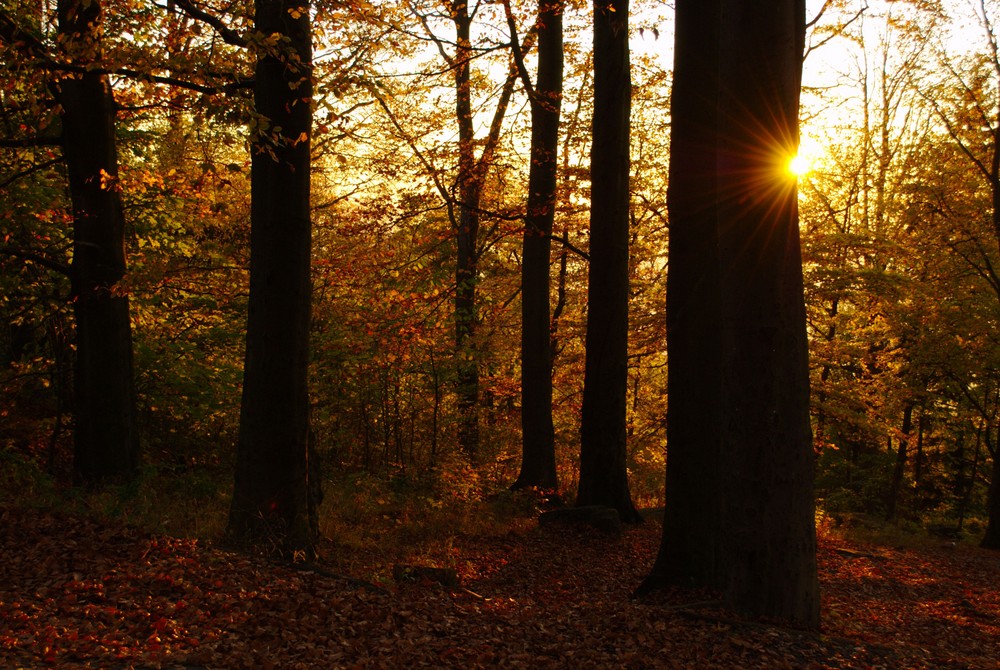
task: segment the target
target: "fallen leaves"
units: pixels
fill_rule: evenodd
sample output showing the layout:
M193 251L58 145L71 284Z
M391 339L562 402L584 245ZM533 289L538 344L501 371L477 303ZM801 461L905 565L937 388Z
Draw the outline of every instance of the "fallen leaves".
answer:
M824 597L824 635L792 631L738 618L720 610L712 595L676 589L636 602L629 597L656 555L660 529L652 523L626 531L620 540L571 529L545 529L501 537L461 539L455 548L463 588L453 590L419 583L384 592L329 573L273 565L185 540L146 535L138 530L34 510L0 509L0 665L7 667L277 668L454 667L794 668L941 667L993 668L1000 657L1000 556L966 548L921 551L822 544L819 556Z

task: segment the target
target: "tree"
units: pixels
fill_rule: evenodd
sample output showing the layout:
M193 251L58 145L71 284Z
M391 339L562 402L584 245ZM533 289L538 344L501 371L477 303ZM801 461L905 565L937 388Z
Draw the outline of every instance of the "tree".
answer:
M888 3L850 21L850 25L832 22L856 52L839 78L839 97L849 100L836 114L850 113L855 120L848 129L832 130L833 120L824 120L830 92L807 88L802 117L810 120L813 143L825 147L814 168L800 178L801 211L812 377L815 442L821 465L816 487L828 514L840 514L848 506L890 518L907 494L905 466L913 441L907 438L919 413L920 398L928 382L927 366L916 345L928 338L922 324L924 288L931 286L929 268L935 254L921 252L922 237L913 197L917 166L927 159L928 119L912 84L927 50L925 35L931 31L924 17L901 3ZM827 129L820 138L817 127Z
M813 489L813 453L809 415L809 379L796 189L784 168L798 143L798 109L805 27L804 4L801 0L741 2L723 1L720 25L719 176L722 187L718 227L722 306L723 489L726 493L724 524L728 600L741 609L817 626L819 621Z
M628 482L626 455L626 401L628 377L629 221L629 171L631 86L628 41L628 0L597 0L594 4L594 109L592 122L590 248L586 350L581 432L580 477L577 506L602 505L617 509L623 522L636 522L642 519L632 503Z
M674 76L671 97L671 142L668 191L669 231L669 258L667 278L668 417L667 422L668 452L663 543L646 588L665 583L721 587L718 565L723 496L717 469L721 455L721 343L717 212L716 151L719 53L712 45L717 44L719 29L719 3L680 1L675 10Z
M312 119L311 21L309 4L290 0L256 0L255 29L262 37L255 75L255 125L252 138L250 288L246 352L234 492L228 525L228 536L239 545L272 549L285 556L313 555L318 534L316 508L319 502L318 462L310 436L308 386L308 366L311 284L310 142Z
M125 246L125 224L119 180L115 130L115 103L108 75L101 71L103 7L99 1L61 0L58 5L59 41L71 69L55 83L61 111L63 152L66 160L73 214L73 257L70 275L76 328L76 357L74 387L74 469L76 480L88 483L135 476L139 460L139 443L136 425L131 327L128 296L121 283L126 271Z
M454 232L456 245L454 298L455 388L459 416L458 447L473 463L480 458L479 432L480 412L480 365L481 353L478 349L477 332L480 322L478 292L483 245L480 228L484 216L483 203L484 190L496 156L504 121L518 75L512 64L504 81L498 88L497 102L485 138L477 138L477 109L474 103L477 78L472 67L474 60L493 49L472 45L472 28L476 14L483 7L475 6L471 12L468 0L447 0L447 16L455 31L455 41L444 39L434 32L434 23L443 17L438 9L421 10L415 3L408 8L420 22L428 39L433 42L452 75L455 98L455 119L458 131L457 152L457 174L452 188L446 188L432 167L430 158L417 147L412 137L406 139L422 164L432 172L435 186L445 203ZM384 97L376 93L380 104L400 132L399 122ZM482 146L477 158L476 145Z
M721 0L711 9L678 6L676 78L690 86L673 90L673 103L687 123L696 123L691 110L708 110L713 118L700 137L706 144L671 147L671 174L682 160L706 170L705 181L694 185L716 217L689 234L679 249L671 235L670 257L672 285L686 287L677 301L668 295L668 324L673 326L687 317L681 310L698 288L711 303L699 318L703 336L713 338L701 347L694 337L681 337L669 357L686 353L719 377L697 385L694 391L716 406L714 415L683 401L680 409L695 413L682 422L717 421L719 435L710 434L703 448L709 454L718 449L718 467L705 468L701 453L690 456L693 444L667 445L681 449L681 459L668 455L668 483L683 482L682 492L701 485L715 493L719 501L704 518L712 527L697 534L703 544L672 555L671 546L683 525L674 518L665 529L660 557L643 589L668 581L689 581L721 587L729 604L742 611L782 618L807 626L819 625L819 606L812 490L813 458L810 427L807 347L795 183L784 168L798 141L798 108L805 26L804 3L797 0L778 2ZM706 252L707 279L694 261L675 255ZM674 198L669 203L688 216L695 204ZM692 154L706 149L715 156L702 164ZM708 568L693 567L695 556L708 560ZM671 384L671 401L686 389ZM709 84L696 80L706 66ZM714 309L715 281L718 287L718 309ZM695 97L688 107L684 96Z
M1000 304L1000 276L998 254L1000 250L1000 43L990 9L985 0L974 4L975 17L985 39L985 51L966 56L966 63L958 64L958 58L950 60L942 48L942 63L956 92L951 100L939 101L933 93L925 96L943 125L947 135L967 162L979 185L986 193L978 213L953 221L954 227L945 237L946 246L983 282ZM997 448L990 440L992 427L989 414L980 406L979 413L983 416L987 450L993 462L987 502L988 528L981 544L984 548L1000 549L1000 487L998 483ZM961 211L961 203L948 203L957 210ZM954 194L950 193L943 199L948 202Z
M473 461L477 458L479 447L479 366L474 339L477 320L476 297L476 286L478 278L478 240L482 186L482 168L490 163L476 162L474 145L475 139L471 91L471 65L473 54L470 35L472 21L467 0L453 0L452 15L456 32L456 50L453 63L456 95L456 115L459 131L459 166L457 179L459 210L457 225L457 246L454 307L458 405L460 414L459 446Z
M556 187L559 128L563 78L562 0L539 0L536 26L538 57L537 84L532 87L516 37L516 28L507 1L508 21L515 46L515 59L531 105L531 148L522 260L521 391L522 458L520 472L512 488L536 487L545 490L555 490L558 484L556 468L552 411L552 325L550 321L550 251L556 200Z

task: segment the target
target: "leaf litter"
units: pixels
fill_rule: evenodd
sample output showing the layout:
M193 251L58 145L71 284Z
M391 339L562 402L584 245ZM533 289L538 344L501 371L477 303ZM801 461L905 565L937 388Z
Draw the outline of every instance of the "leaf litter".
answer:
M629 597L655 559L661 528L652 522L627 530L619 540L574 528L546 527L495 537L459 537L451 549L463 585L453 590L429 583L377 586L319 568L285 566L221 550L197 541L150 535L132 527L34 509L1 508L0 519L0 666L7 668L138 668L197 669L428 668L1000 668L1000 555L968 547L904 549L854 545L841 538L822 536L818 553L824 620L822 633L794 630L724 612L714 594L674 588L637 601Z

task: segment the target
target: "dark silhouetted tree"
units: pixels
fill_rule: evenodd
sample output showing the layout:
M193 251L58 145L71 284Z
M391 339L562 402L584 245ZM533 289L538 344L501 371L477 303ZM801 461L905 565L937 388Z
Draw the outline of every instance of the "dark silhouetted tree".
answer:
M539 0L536 25L538 60L537 82L532 86L515 40L515 55L522 80L530 98L532 126L529 175L522 262L521 396L522 455L521 470L512 488L536 487L553 491L557 486L552 409L552 365L553 361L550 300L550 253L556 198L556 185L560 114L563 80L562 0ZM509 21L512 34L516 36L516 27L511 17Z
M239 545L272 550L287 556L312 556L318 532L316 510L319 501L318 466L310 436L309 405L307 385L311 291L310 153L312 85L310 7L299 0L256 0L255 28L258 34L270 37L259 46L254 92L256 120L252 145L250 296L235 485L228 527L229 538Z
M651 578L669 583L720 588L718 566L723 496L718 471L721 452L721 347L718 242L717 121L719 52L712 46L718 43L720 9L717 3L680 0L675 11L675 61L671 100L671 148L668 191L669 225L669 260L667 277L668 412L667 428L668 460L665 494L664 541Z
M70 70L56 81L55 88L61 112L63 149L66 162L73 213L73 255L70 275L76 330L76 361L74 373L74 473L77 481L88 483L132 477L138 472L139 444L136 422L131 325L128 297L121 283L126 271L125 232L115 133L115 103L108 75L101 70L102 53L103 7L98 0L60 0L58 7L58 41Z
M645 589L664 581L702 583L722 589L730 605L744 612L777 617L812 627L820 623L816 564L807 346L795 181L785 168L798 142L798 109L805 24L803 1L719 0L712 10L694 2L678 3L678 80L691 86L674 90L673 105L687 124L695 123L691 110L714 111L714 119L697 141L671 147L672 174L683 165L707 166L705 181L693 187L710 212L697 233L681 218L681 247L670 246L671 286L682 286L680 297L668 296L668 338L682 335L669 351L671 364L681 364L681 381L692 378L689 366L700 364L715 378L693 384L694 392L718 406L709 411L685 401L670 410L670 419L692 427L703 421L716 421L702 447L696 430L688 428L667 450L679 449L680 458L668 454L668 485L678 487L670 501L702 485L713 493L712 512L698 514L700 547L676 535L686 529L672 510L658 561ZM705 341L684 330L685 311L701 289L711 303L694 317ZM673 198L670 204L681 217L698 215L697 204ZM707 467L700 449L719 454L716 469ZM670 383L671 403L687 388ZM700 164L697 154L713 152L715 161ZM704 252L708 273L691 255ZM694 564L699 557L709 562L707 569ZM671 548L673 541L686 546L680 553ZM699 81L707 66L709 84Z
M629 169L631 86L628 35L628 0L598 0L594 5L594 101L591 170L590 251L585 375L582 410L580 479L577 506L602 505L617 509L624 522L635 522L641 519L631 499L627 475L626 420L629 272Z

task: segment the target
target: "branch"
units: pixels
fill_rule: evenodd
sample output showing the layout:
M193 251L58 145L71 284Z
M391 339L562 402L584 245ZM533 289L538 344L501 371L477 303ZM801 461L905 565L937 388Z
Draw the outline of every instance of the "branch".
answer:
M69 277L71 271L68 265L46 257L31 251L10 247L0 247L0 255L4 255L34 262Z
M487 169L492 163L494 154L499 141L499 137L513 91L514 85L518 78L517 67L511 67L504 83L483 149L476 166L477 177L481 180L483 170ZM530 51L533 46L533 39L536 34L534 28L529 33L524 44L525 53Z
M970 238L976 246L981 256L985 256L986 264L985 269L959 248L958 243L946 239L945 244L956 254L981 278L986 281L1000 299L1000 280L977 238L970 236Z
M941 108L936 100L922 91L917 92L924 100L930 104L938 118L945 126L946 131L959 148L974 165L975 167L988 181L992 186L994 179L989 168L973 153L971 149L961 138L957 129L947 115Z
M418 17L429 39L434 42L440 54L450 69L456 68L456 60L450 56L444 46L442 39L435 35L430 26L425 15L420 13L412 2L409 2L408 8L412 14Z
M253 82L235 82L221 86L207 86L167 76L155 75L128 68L108 69L96 69L65 63L60 63L53 60L41 40L30 32L25 30L11 17L4 10L0 9L0 41L5 41L31 56L43 59L42 67L50 71L61 71L78 73L95 72L102 74L127 76L136 79L178 87L206 94L229 93L251 87ZM239 39L242 43L236 46L246 46L247 41L215 19L220 25L207 21L223 34L224 40L227 33ZM0 146L44 146L59 143L43 141L39 144L14 144L4 143ZM191 5L189 0L175 0L177 5L184 7L186 4L191 10L209 16Z
M13 183L22 178L29 176L35 172L48 168L63 161L63 157L59 157L34 165L31 167L16 173L1 183L0 184L0 190L5 189Z
M519 42L516 23L512 12L510 0L503 0L507 23L510 31L510 36L512 56L523 85L525 91L532 102L536 102L536 93L531 81L524 62L524 53Z
M803 61L812 52L828 43L840 35L852 24L861 18L865 12L869 7L866 0L855 14L846 21L834 29L827 37L816 44L811 44L807 47L803 56ZM812 28L821 18L832 3L832 0L826 0L823 6L815 17L806 24L806 29Z
M238 81L218 86L211 86L193 83L173 77L145 73L128 68L121 68L107 72L107 74L114 74L166 85L211 95L222 93L233 93L237 91L252 88L254 84L253 80Z
M59 72L86 73L94 73L106 75L117 75L131 78L137 80L177 87L209 95L235 92L253 87L253 80L237 81L220 86L203 85L169 76L157 75L125 67L115 69L95 68L78 65L48 61L43 65L47 70Z
M580 249L569 242L568 235L557 236L550 234L547 236L550 241L557 242L563 246L566 249L576 254L588 262L590 261L590 257L588 253Z
M0 147L5 148L27 148L49 146L61 146L61 138L57 137L51 137L38 136L18 139L10 138L0 138Z
M8 14L6 10L0 8L0 40L8 43L19 50L33 57L48 57L48 51L40 37L22 27L17 21Z
M457 226L457 219L454 211L453 200L449 192L440 181L437 171L417 145L414 140L404 129L381 94L377 92L376 87L373 85L368 88L375 99L385 112L391 123L406 142L414 154L430 175L438 192L447 205L449 219L453 226Z
M216 30L224 42L233 46L244 48L249 46L248 40L228 26L218 17L211 14L195 6L191 0L174 0L174 5L178 7L187 15L192 18L207 24Z

